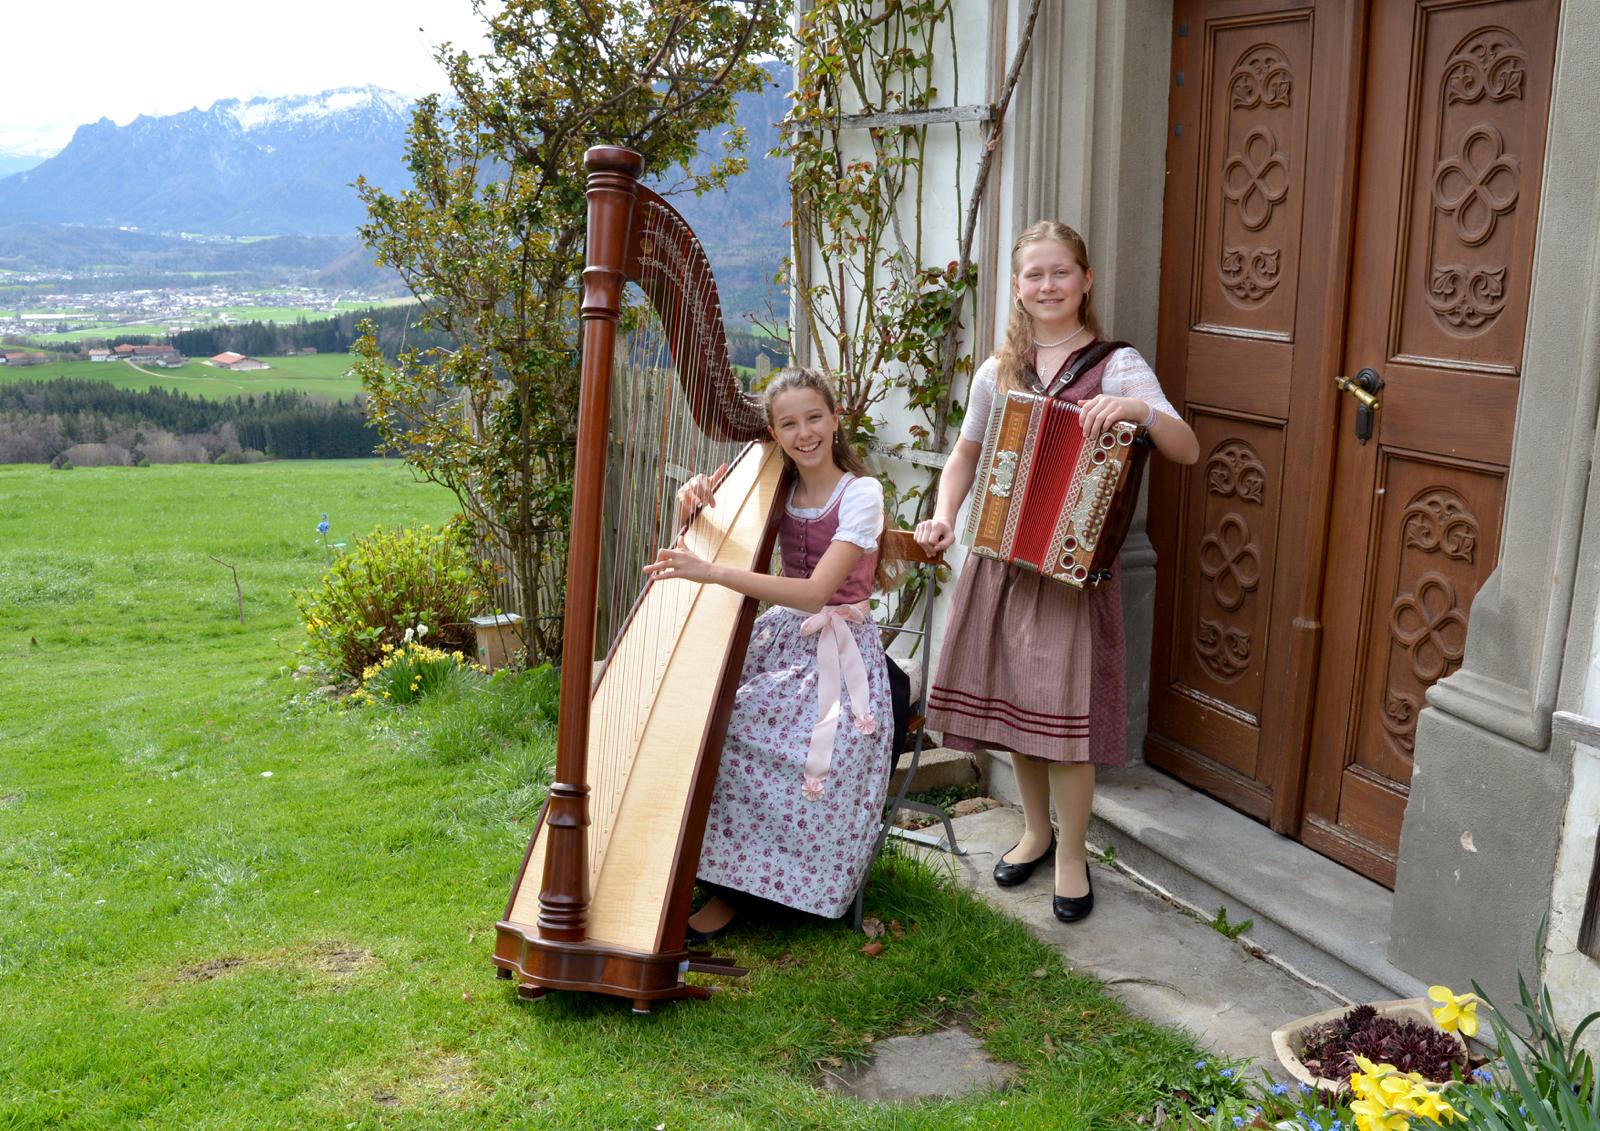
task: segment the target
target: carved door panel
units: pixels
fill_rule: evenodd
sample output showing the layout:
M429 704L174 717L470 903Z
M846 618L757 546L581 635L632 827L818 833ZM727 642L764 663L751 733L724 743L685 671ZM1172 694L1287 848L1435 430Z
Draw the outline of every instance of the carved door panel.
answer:
M1186 470L1153 460L1149 530L1160 562L1146 758L1261 820L1272 819L1284 774L1297 768L1299 751L1283 736L1310 712L1292 699L1292 688L1309 682L1315 640L1297 640L1295 626L1314 616L1318 577L1299 548L1325 530L1325 508L1309 519L1305 502L1325 492L1332 434L1319 438L1320 379L1336 363L1338 343L1324 312L1343 300L1348 200L1340 185L1351 180L1348 147L1330 141L1350 134L1360 10L1357 3L1177 0L1163 241L1162 305L1158 368L1168 393L1181 398L1201 444L1200 463Z
M1495 564L1522 355L1557 21L1556 0L1504 0L1496 2L1425 2L1416 5L1382 2L1373 6L1352 281L1346 324L1345 374L1371 367L1384 381L1369 443L1355 436L1356 404L1343 397L1339 419L1323 609L1324 632L1301 839L1390 885L1411 774L1413 735L1426 688L1460 666L1470 601Z
M1158 371L1183 402L1202 446L1194 468L1153 467L1150 530L1160 558L1147 759L1274 827L1389 884L1410 777L1412 734L1427 686L1460 664L1469 602L1494 564L1520 363L1558 0L1278 0L1176 0ZM1385 381L1367 443L1356 437L1357 402L1332 380L1368 367Z

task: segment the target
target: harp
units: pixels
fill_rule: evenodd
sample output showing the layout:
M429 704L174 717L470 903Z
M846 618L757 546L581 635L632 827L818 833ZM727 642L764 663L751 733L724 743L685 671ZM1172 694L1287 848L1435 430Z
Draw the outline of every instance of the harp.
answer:
M773 552L782 459L767 435L761 401L742 391L731 369L714 281L698 240L678 213L640 181L644 161L626 148L596 147L586 153L588 222L582 301L581 385L555 777L497 929L494 964L530 1000L557 988L605 993L630 999L637 1013L661 999L707 996L707 987L686 983L686 972L744 973L721 959L684 948L685 924L722 743L757 603L720 587L673 582L646 585L641 567L677 534L674 490L688 474L729 464L713 507L699 513L683 532L690 547L709 559L764 570Z

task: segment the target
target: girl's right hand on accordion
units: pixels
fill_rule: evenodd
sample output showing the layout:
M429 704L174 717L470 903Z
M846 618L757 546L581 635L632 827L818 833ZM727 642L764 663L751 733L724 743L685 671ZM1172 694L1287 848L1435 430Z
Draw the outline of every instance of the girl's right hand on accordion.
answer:
M1081 425L1085 437L1092 441L1119 421L1143 425L1149 415L1149 406L1142 400L1132 397L1121 397L1101 394L1084 401L1081 407Z
M919 523L914 532L914 540L925 550L930 553L938 553L952 544L955 538L950 523L941 518L936 517Z

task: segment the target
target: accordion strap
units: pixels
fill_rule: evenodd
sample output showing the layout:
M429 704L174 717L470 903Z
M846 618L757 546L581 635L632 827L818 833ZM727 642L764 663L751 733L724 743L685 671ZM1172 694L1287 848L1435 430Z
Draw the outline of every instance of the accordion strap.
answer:
M1051 397L1057 397L1073 384L1078 377L1099 364L1115 350L1129 347L1129 342L1119 341L1098 341L1085 348L1079 355L1057 378L1047 389L1041 389L1044 395Z

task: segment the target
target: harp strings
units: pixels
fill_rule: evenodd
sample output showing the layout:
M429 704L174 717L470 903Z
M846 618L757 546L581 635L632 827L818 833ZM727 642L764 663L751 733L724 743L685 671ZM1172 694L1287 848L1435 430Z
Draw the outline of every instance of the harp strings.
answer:
M732 462L744 444L707 434L726 396L726 351L720 306L710 274L692 267L701 257L686 252L695 237L674 215L649 206L643 207L639 286L627 289L614 366L596 642L606 669L605 686L592 702L588 754L591 885L598 876L656 692L701 586L675 580L646 588L643 567L679 536L676 492L692 476ZM687 544L703 555L715 554L717 530L707 517L695 516L686 533Z

